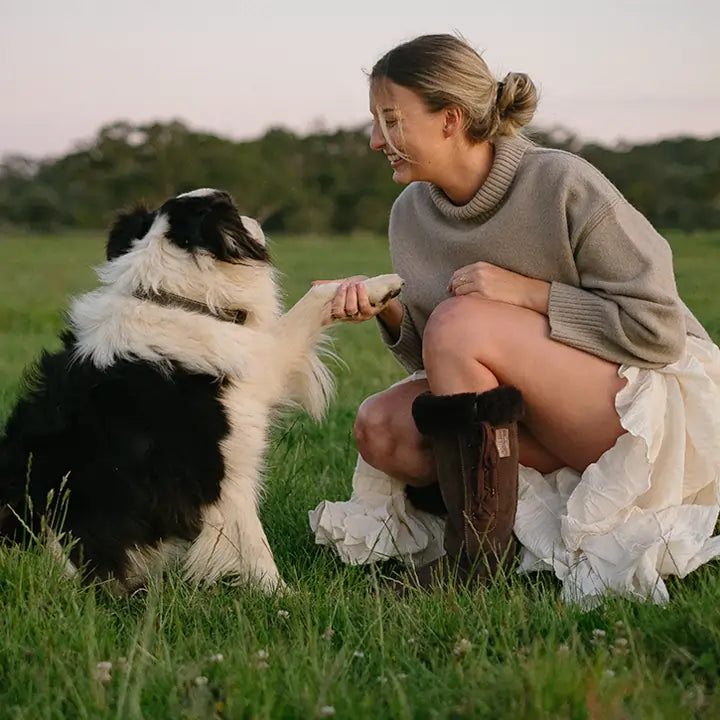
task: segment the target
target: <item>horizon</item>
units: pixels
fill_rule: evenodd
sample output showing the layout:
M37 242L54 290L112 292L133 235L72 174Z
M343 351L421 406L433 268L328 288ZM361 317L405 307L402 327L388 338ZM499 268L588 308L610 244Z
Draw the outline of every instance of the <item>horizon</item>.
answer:
M207 132L236 141L256 140L271 127L283 127L301 136L316 130L354 129L368 122L366 70L393 45L425 32L459 32L481 53L498 80L511 70L528 73L540 90L540 104L532 126L547 131L557 126L583 140L608 146L642 144L679 137L713 138L720 135L720 44L713 42L720 9L708 0L683 3L679 0L607 0L600 9L560 0L539 7L527 0L517 0L512 9L494 7L480 13L470 0L457 0L451 12L434 14L425 9L430 3L397 4L389 11L377 0L365 2L361 12L344 16L330 0L315 0L298 9L285 0L261 4L218 0L209 12L198 12L196 4L161 0L148 8L138 0L126 0L120 7L70 0L59 6L47 0L5 0L0 31L0 63L11 72L0 74L0 156L58 157L93 139L102 126L122 120L135 125L178 120L194 131Z

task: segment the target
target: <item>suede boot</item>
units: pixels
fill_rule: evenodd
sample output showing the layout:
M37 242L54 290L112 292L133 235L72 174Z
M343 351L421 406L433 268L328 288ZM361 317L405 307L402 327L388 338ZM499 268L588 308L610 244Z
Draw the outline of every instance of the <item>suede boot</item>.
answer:
M517 422L522 415L523 403L520 391L510 386L501 386L485 393L466 393L448 396L435 396L428 392L416 398L412 409L413 417L420 432L431 440L435 457L439 489L447 514L444 538L445 557L418 570L417 577L421 586L454 582L464 583L488 580L511 565L516 555L516 541L513 535L518 489L518 439Z

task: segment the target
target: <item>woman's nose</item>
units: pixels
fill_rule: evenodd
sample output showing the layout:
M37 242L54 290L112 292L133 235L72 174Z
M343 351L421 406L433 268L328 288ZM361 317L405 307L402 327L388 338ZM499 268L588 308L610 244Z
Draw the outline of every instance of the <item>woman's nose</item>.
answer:
M372 150L380 150L384 147L385 143L385 139L381 130L378 123L375 120L372 125L372 129L369 144Z

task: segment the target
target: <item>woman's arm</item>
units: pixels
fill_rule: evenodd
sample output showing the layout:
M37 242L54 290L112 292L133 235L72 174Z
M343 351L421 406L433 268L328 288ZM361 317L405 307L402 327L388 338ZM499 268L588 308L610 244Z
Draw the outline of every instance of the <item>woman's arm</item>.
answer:
M659 367L676 361L684 349L686 333L685 311L676 289L671 250L668 244L642 215L627 202L622 201L607 209L580 238L575 248L575 258L579 276L579 287L557 282L552 283L548 312L552 338L619 363L625 362L643 367Z
M484 262L475 263L461 268L452 275L448 289L456 295L476 293L488 299L525 307L548 316L551 338L617 363L627 363L645 367L657 367L676 361L684 348L686 329L684 308L676 290L670 247L642 215L625 201L611 203L595 216L576 242L574 253L579 279L579 285L533 279Z
M403 307L400 301L394 297L377 316L382 325L387 332L388 336L394 344L399 339L401 326L403 315Z

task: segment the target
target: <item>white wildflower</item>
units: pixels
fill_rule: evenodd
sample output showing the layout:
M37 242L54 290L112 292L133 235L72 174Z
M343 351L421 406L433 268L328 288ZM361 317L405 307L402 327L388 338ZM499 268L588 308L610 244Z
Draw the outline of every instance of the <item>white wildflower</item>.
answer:
M102 684L107 684L112 680L111 671L113 666L111 661L101 661L96 664L93 676L96 681Z
M254 665L256 669L261 670L265 670L269 668L269 664L268 662L269 656L269 652L265 649L261 649L255 652L255 660Z
M472 643L466 638L463 638L458 641L453 650L453 654L458 658L463 657L469 652L472 647Z

